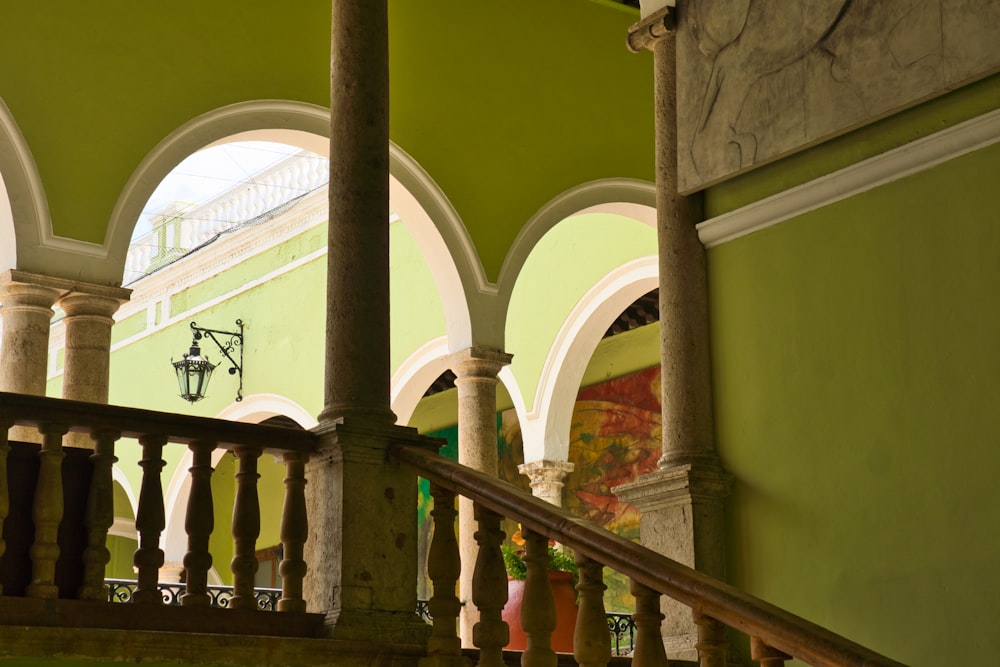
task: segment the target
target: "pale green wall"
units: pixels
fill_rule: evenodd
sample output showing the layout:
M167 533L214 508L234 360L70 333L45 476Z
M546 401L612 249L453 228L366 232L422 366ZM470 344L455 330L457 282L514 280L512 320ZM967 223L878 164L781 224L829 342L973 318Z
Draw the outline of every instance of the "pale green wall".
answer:
M910 665L981 664L1000 649L1000 635L994 629L1000 586L995 570L1000 557L1000 513L995 478L1000 459L996 436L1000 431L1000 311L995 307L1000 289L1000 218L996 192L1000 145L995 146L713 249L709 256L717 440L724 464L737 483L727 505L729 568L733 583Z
M447 334L444 310L438 290L426 260L411 233L401 222L390 224L390 320L391 324L390 367L394 370L421 346L427 342Z

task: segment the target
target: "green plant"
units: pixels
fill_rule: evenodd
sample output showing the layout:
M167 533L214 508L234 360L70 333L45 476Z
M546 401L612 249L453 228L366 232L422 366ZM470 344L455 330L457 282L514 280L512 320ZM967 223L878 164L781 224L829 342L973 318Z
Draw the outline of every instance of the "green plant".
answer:
M523 549L511 544L504 544L501 548L505 567L508 575L511 579L522 580L526 578L527 571L523 555ZM553 571L564 571L573 574L574 585L578 578L578 569L570 555L558 550L551 543L548 547L548 570Z

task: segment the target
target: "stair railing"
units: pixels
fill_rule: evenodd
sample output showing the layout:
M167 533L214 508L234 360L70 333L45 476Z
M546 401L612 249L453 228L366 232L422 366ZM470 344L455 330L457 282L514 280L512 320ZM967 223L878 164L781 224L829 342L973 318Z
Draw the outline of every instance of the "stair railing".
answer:
M456 495L473 499L478 529L475 535L479 550L473 578L473 601L481 613L472 642L480 649L479 667L501 667L509 630L500 615L506 601L506 578L500 547L504 537L500 524L502 516L520 523L526 542L527 579L521 620L528 643L522 658L522 667L555 667L556 657L548 642L556 621L551 589L545 572L549 539L573 549L579 570L579 610L574 639L574 656L581 667L604 667L610 661L611 649L603 602L602 566L608 566L629 577L636 604L634 619L637 630L633 659L635 667L657 667L667 664L661 632L660 595L666 595L690 607L699 628L698 649L701 667L726 667L727 659L726 625L750 636L752 658L764 666L779 667L792 657L818 667L901 667L901 664L795 615L599 527L494 478L417 447L401 444L392 446L390 453L432 484L434 533L427 566L434 590L428 605L434 622L427 652L442 665L460 665L461 649L455 626L461 604L454 594L460 568L459 555L454 529Z
M86 544L83 554L82 582L75 594L78 600L106 601L109 593L103 577L110 557L105 541L113 520L113 468L116 442L122 437L137 438L141 449L142 478L135 521L139 545L134 557L138 578L130 600L135 604L164 605L164 599L157 583L165 555L158 545L166 524L161 474L164 446L185 446L191 451L190 490L185 521L188 543L183 562L186 573L185 589L179 600L182 606L209 607L212 599L208 586L208 572L213 562L208 549L214 522L211 455L216 448L231 451L238 460L233 518L234 557L231 564L234 583L229 609L258 609L254 586L256 540L260 531L260 506L257 489L257 459L265 452L281 457L286 467L285 492L280 531L284 557L279 566L283 585L277 611L304 612L303 581L306 569L302 551L308 534L305 498L305 465L316 444L315 435L308 431L10 393L0 392L0 559L8 548L1 534L10 509L7 467L9 450L8 431L13 426L35 428L41 435L40 464L30 511L34 525L34 541L30 548L31 578L24 595L30 598L55 598L60 596L55 567L60 551L57 537L64 510L62 463L66 455L62 439L67 432L89 433L94 445L89 458L93 466L85 512Z

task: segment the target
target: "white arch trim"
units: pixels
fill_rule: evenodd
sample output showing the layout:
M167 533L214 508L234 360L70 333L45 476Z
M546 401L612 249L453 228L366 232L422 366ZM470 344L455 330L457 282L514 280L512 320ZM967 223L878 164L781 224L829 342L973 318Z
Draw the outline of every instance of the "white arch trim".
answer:
M429 341L419 348L404 361L392 376L390 385L391 399L391 409L397 417L397 424L407 424L426 390L443 372L449 368L448 357L451 352L447 337L439 337Z
M487 281L482 264L464 224L445 194L416 161L400 147L390 143L390 201L394 211L410 231L425 257L437 285L444 309L450 350L455 352L473 345L473 324L494 309L496 287Z
M545 361L540 378L534 406L529 409L515 397L524 443L525 462L545 459L567 461L572 416L581 380L594 351L611 322L638 297L657 287L659 259L655 255L636 259L610 272L584 295L569 315L561 328ZM503 380L509 387L508 377Z
M234 104L211 111L188 122L160 142L142 161L123 190L112 214L105 244L110 264L116 273L111 279L120 281L134 225L153 190L176 165L191 154L206 147L239 141L268 140L296 146L329 157L329 109L315 105L288 100L259 100ZM399 147L390 142L390 197L392 207L413 235L427 260L442 298L452 350L461 349L470 345L472 327L467 294L492 296L494 288L486 282L484 271L463 223L443 192L415 160Z
M157 144L139 164L121 193L112 213L104 244L110 264L118 274L114 278L120 281L133 229L143 208L154 190L174 167L194 152L210 146L246 140L269 140L297 146L324 155L329 156L329 111L320 106L289 100L258 100L234 104L207 112L187 122Z
M268 393L247 395L242 401L232 403L217 414L215 418L248 423L259 423L271 417L279 415L289 417L306 429L310 429L318 424L316 418L297 402L280 395Z
M572 215L591 213L609 213L629 217L655 228L656 218L655 184L637 179L603 179L581 184L558 195L538 210L520 231L502 265L497 284L497 308L503 313L502 330L513 291L519 274L529 256L541 238L553 227Z
M30 149L11 112L0 97L0 270L18 267L19 249L27 250L42 244L44 229L51 237L51 221L43 185Z

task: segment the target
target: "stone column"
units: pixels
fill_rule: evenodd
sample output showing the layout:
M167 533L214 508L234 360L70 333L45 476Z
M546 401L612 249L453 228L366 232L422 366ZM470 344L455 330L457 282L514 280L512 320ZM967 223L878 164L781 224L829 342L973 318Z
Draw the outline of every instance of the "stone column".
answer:
M723 500L728 491L728 481L720 465L714 442L711 398L706 257L695 228L700 216L698 201L678 193L676 90L676 56L673 9L667 7L639 22L630 30L629 45L635 51L648 47L654 54L657 203L660 291L661 370L663 453L658 471L615 489L618 497L641 510L640 535L642 544L718 578L724 577ZM664 597L664 642L670 658L696 660L697 629L690 609Z
M59 300L58 305L65 313L65 358L62 396L67 399L103 403L108 402L111 335L114 314L122 304L129 299L132 290L109 287L88 286L87 291L72 291Z
M0 391L43 396L46 390L50 325L53 316L53 305L63 291L47 283L46 277L14 270L9 270L0 277L0 316L3 320L2 337L0 341ZM10 430L10 439L35 442L41 442L35 429L16 427Z
M499 469L497 446L496 401L497 375L502 367L510 363L512 355L488 348L472 347L453 355L451 366L456 375L455 383L458 395L458 435L459 463L496 477ZM459 598L464 604L460 617L460 635L465 646L471 646L474 626L479 619L478 609L473 605L472 580L478 549L474 536L477 526L473 513L473 501L459 496L459 549L462 567L459 582Z
M565 477L574 470L574 464L566 461L548 460L544 459L523 464L518 467L519 472L529 478L533 495L554 505L562 507L563 503L563 490Z
M396 420L390 409L389 324L389 136L388 21L387 0L360 3L352 0L334 0L332 18L330 171L328 243L325 406L319 418L320 423L336 420L349 414L391 425Z
M72 291L63 296L57 304L65 312L65 351L62 398L104 404L108 403L109 387L111 334L114 314L122 304L130 298L131 290L119 288L88 285L85 291ZM73 433L67 435L66 444L78 447L93 447L93 441L87 434Z
M388 0L333 0L331 38L331 138L325 386L324 408L319 417L320 448L306 466L306 500L310 526L304 554L308 567L303 591L309 611L325 613L327 637L423 644L430 629L416 614L417 479L413 471L395 464L386 451L393 442L427 443L415 430L396 426L390 406L389 317Z

